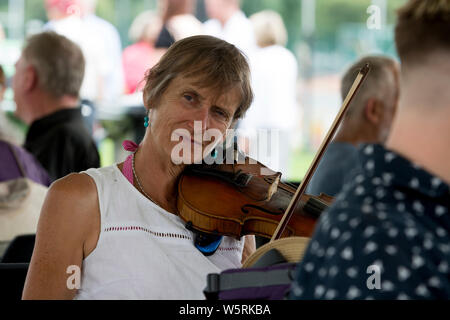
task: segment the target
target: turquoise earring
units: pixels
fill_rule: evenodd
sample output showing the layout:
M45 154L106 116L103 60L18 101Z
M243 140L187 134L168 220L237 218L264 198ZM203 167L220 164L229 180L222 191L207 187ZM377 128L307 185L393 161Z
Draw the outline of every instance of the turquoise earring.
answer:
M147 115L144 119L145 123L144 121L144 127L147 128L149 127L149 116Z

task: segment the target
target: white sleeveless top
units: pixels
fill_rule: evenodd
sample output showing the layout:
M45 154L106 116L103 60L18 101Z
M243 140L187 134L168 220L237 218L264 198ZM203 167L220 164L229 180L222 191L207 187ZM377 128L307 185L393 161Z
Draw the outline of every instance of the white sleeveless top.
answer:
M244 241L244 237L239 241L226 236L214 255L206 257L193 246L193 233L185 228L185 223L177 216L166 211L144 197L125 177L117 166L98 169L91 169L85 172L96 182L101 218L101 231L96 248L82 263L81 286L75 299L113 299L154 300L158 299L171 300L191 300L204 299L203 291L206 285L207 274L220 272L225 269L240 268Z

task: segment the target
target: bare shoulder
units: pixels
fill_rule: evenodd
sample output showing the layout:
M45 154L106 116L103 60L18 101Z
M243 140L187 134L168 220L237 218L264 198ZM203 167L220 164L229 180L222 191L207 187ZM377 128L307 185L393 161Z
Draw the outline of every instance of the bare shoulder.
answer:
M98 207L98 196L95 183L92 178L85 174L80 174L71 174L54 182L49 189L47 196L42 209L41 218L45 218L46 215L51 215L53 221L54 219L59 220L58 218L52 216L58 216L68 222L73 222L77 224L84 223L95 220L97 218L95 214Z
M96 247L100 226L97 192L95 182L88 176L84 174L72 174L53 183L48 192L42 208L36 234L36 241L24 289L23 298L27 299L68 298L73 298L75 292L68 289L66 285L66 271L68 266L76 266L81 267L83 259Z
M64 243L68 246L72 245L82 249L82 257L85 258L95 249L100 231L100 218L97 189L94 180L88 175L75 173L77 174L71 174L54 182L49 189L42 208L38 226L37 239L38 243L43 238L47 238L60 236L64 238Z

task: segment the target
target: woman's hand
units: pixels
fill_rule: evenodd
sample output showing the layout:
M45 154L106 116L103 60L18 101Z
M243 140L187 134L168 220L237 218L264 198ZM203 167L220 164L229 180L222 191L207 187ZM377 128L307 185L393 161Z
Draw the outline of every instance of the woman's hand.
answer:
M69 284L73 283L69 279L72 275L81 277L81 268L83 259L95 249L100 231L100 218L97 191L94 181L88 176L84 174L72 174L52 184L42 208L37 230L36 241L25 284L22 299L73 299L78 290ZM81 279L77 282L81 284Z

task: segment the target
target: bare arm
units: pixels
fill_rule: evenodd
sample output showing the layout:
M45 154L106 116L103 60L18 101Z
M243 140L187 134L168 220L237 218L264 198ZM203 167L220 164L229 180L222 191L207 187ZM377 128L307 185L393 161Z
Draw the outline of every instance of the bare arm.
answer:
M69 289L66 282L71 275L66 272L69 266L77 266L81 269L83 259L95 248L100 228L100 222L97 191L94 182L89 176L82 174L72 174L54 183L49 190L46 199L42 208L37 230L35 246L25 284L22 299L73 299L76 294L76 289Z

